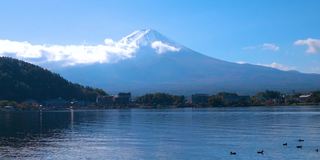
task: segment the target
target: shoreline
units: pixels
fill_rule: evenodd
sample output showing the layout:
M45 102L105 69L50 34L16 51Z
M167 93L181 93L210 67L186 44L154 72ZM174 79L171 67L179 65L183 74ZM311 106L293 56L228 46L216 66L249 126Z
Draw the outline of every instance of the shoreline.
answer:
M73 108L67 107L62 107L52 108L48 107L48 108L35 109L29 108L21 109L17 108L7 109L0 107L0 112L15 112L34 111L39 112L44 111L42 112L51 111L67 111L69 110L78 111L82 110L83 111L106 110L121 110L140 109L149 110L156 109L160 110L175 109L211 109L209 108L216 109L221 109L226 108L224 109L231 108L249 108L270 107L270 108L277 107L320 107L320 104L302 104L288 105L284 105L278 104L280 105L258 105L238 106L211 106L213 107L207 106L202 107L186 106L156 106L158 107L153 106L127 107L121 107L117 106L109 107L71 107Z

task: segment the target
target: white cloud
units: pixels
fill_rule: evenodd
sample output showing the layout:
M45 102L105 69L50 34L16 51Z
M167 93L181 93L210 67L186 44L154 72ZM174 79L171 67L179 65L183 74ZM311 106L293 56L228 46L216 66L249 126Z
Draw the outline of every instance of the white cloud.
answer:
M286 71L293 70L296 68L294 67L288 66L274 62L270 64L260 64L262 63L255 64L253 65L257 65L261 66L268 67L276 69ZM235 63L242 64L252 64L244 61L239 61Z
M294 42L294 45L307 45L308 48L307 48L306 52L311 54L315 54L319 52L320 52L320 39L316 39L308 38L309 39L302 40L298 40Z
M181 49L173 46L171 46L168 44L164 43L160 41L154 41L151 45L152 48L156 50L157 53L161 54L167 52L177 52Z
M22 42L6 40L0 40L0 56L13 56L17 58L28 59L42 59L47 62L62 62L63 65L88 64L91 63L102 63L115 62L119 60L132 57L137 47L129 44L125 44L114 42L110 39L106 39L105 44L95 45L34 45L28 42Z
M242 48L245 50L258 50L256 49L262 50L266 50L274 52L278 51L280 48L279 46L273 43L262 43L264 44L253 46L249 46Z
M263 50L269 50L274 51L274 52L279 50L280 48L280 47L274 44L270 43L263 43L265 44L261 44L263 45L261 46Z
M118 41L115 41L111 39L105 39L104 43L96 45L47 45L43 44L39 45L24 41L23 42L7 40L0 40L0 56L8 56L29 61L29 62L40 63L56 63L63 66L67 66L81 64L104 63L114 63L121 60L134 57L136 52L140 47L150 45L156 52L160 54L171 51L171 52L175 52L181 50L178 48L161 41L157 41L153 39L150 39L149 30L138 30L127 36Z
M239 61L235 63L242 64L249 64L247 62L243 61Z
M106 45L110 45L114 44L114 41L111 39L105 39L104 41Z
M296 68L294 67L288 66L274 62L270 64L256 64L259 65L272 68L285 71L293 70Z

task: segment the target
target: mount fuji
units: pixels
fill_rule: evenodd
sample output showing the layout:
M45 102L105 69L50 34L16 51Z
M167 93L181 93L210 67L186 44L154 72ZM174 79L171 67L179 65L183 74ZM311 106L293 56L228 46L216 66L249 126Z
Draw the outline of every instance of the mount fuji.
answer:
M74 65L63 67L54 67L53 70L69 80L83 84L102 88L110 93L114 93L122 91L129 91L136 95L138 95L149 92L164 92L189 95L193 93L213 93L221 91L225 91L249 94L268 89L289 92L293 90L302 91L320 89L320 75L316 74L306 74L295 71L284 71L262 66L247 64L241 64L229 62L213 58L197 52L173 41L154 30L147 29L136 31L116 42L107 39L105 43L114 43L126 50L126 56L121 57L112 62L104 63L105 62L88 64Z

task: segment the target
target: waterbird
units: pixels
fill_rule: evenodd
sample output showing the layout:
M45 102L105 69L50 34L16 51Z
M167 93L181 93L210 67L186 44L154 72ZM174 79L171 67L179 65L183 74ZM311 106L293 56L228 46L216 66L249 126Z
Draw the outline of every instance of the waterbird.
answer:
M300 142L304 142L304 140L302 139L297 140Z
M287 146L288 145L287 142L282 144L284 145L282 146Z
M257 151L257 154L264 154L264 151L262 149L261 151Z
M297 147L295 148L302 149L302 145L297 145L299 146L295 146Z
M236 155L236 152L232 152L231 150L230 155Z

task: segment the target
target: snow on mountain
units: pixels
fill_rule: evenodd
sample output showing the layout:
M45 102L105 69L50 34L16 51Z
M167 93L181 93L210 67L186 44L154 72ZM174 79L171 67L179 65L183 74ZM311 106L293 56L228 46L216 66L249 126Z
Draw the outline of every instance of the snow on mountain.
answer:
M48 64L62 67L67 66L72 66L81 64L108 63L115 63L122 60L135 57L137 50L148 47L154 49L158 54L162 54L168 52L176 52L180 50L180 48L177 44L173 42L156 31L149 29L145 29L143 30L139 30L132 33L117 41L110 39L105 39L104 44L92 45L63 45L33 44L29 42L23 42L7 40L0 40L0 56L8 56L24 60L32 63L43 64Z
M173 41L154 30L148 29L136 31L117 41L106 39L103 44L95 45L35 45L28 42L20 42L5 40L0 40L0 55L10 56L29 61L53 70L69 80L80 84L93 86L105 89L108 92L130 91L134 94L141 94L149 92L167 92L181 94L190 94L198 92L207 93L212 93L220 91L228 91L242 93L253 93L267 89L283 91L303 91L320 89L320 75L316 74L305 74L297 72L277 70L269 67L246 64L241 64L233 63L213 58L194 51L183 46Z
M176 52L180 51L180 48L175 47L165 43L166 42L158 41L154 41L153 43L152 41L151 47L156 50L156 51L158 54L162 54L168 52Z
M151 29L142 29L144 30L139 30L135 31L127 36L123 37L120 41L119 39L119 43L126 44L133 44L137 46L143 46L150 45L152 42L157 41L162 41L168 43L175 43L170 40L156 31Z
M132 57L121 60L115 63L98 63L90 65L66 67L56 70L59 73L71 80L79 83L103 88L110 92L129 91L135 94L141 94L149 92L166 92L182 94L190 94L198 92L207 93L211 93L221 91L229 91L243 93L253 93L267 89L272 89L282 91L287 91L298 90L302 91L307 90L320 89L320 75L310 74L305 74L289 71L287 72L267 67L248 64L240 64L228 62L203 55L185 47L167 38L156 31L148 29L146 30L138 30L116 42L117 45L133 47Z
M143 30L139 30L135 31L127 36L126 36L119 41L118 42L118 43L126 45L135 47L136 49L147 46L152 48L156 50L157 53L162 54L168 52L176 52L180 51L180 45L179 45L165 37L158 32L154 30L150 29L145 29Z

